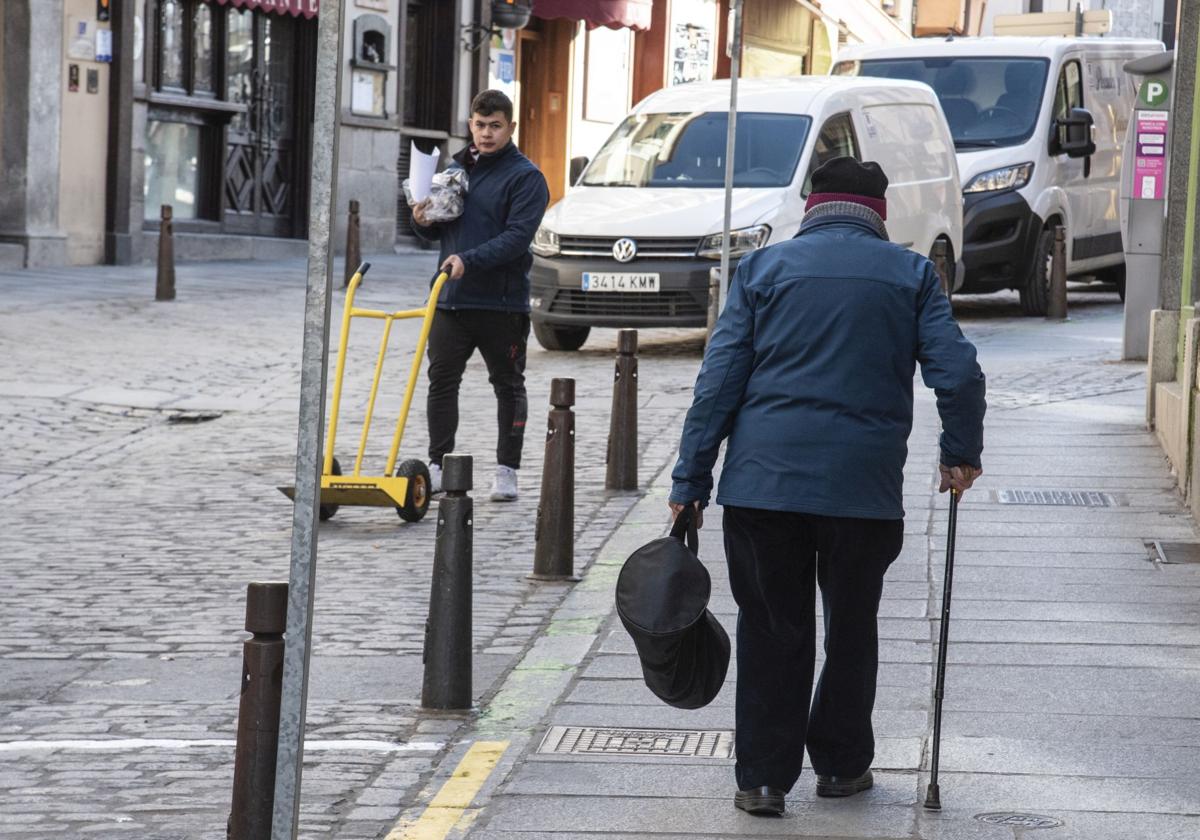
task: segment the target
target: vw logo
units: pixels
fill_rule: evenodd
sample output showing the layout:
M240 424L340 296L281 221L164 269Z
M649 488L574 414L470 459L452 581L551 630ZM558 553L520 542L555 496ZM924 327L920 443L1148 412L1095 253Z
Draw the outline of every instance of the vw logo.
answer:
M621 263L628 263L636 257L637 253L637 243L633 240L629 238L621 238L615 242L612 249L612 253L615 260Z

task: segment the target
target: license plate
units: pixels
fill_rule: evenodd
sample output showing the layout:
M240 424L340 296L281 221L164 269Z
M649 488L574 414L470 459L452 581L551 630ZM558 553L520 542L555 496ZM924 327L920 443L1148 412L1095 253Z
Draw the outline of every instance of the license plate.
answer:
M656 273L605 273L583 272L582 276L581 287L583 291L596 292L659 292L660 275Z

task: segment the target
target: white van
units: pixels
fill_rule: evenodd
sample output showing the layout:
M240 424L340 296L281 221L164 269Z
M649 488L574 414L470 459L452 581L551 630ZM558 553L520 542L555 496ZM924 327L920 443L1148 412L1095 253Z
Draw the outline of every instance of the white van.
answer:
M1124 298L1124 260L1118 204L1123 140L1136 94L1135 80L1122 70L1125 61L1164 50L1158 41L1105 38L1047 37L994 37L990 38L922 39L898 47L844 47L832 72L837 75L916 80L930 85L937 93L954 138L964 190L963 293L1016 289L1026 314L1044 314L1048 302L1049 266L1054 224L1066 228L1067 273L1112 282Z
M703 327L707 320L709 271L721 259L729 82L719 81L682 85L657 92L641 102L613 133L565 197L548 211L534 239L531 278L532 327L539 342L549 350L578 350L592 327ZM941 238L955 255L961 251L962 198L952 139L933 91L924 84L870 79L803 77L744 80L739 85L731 238L732 257L796 236L803 216L811 172L828 159L843 155L879 162L889 179L887 228L891 239L928 256Z

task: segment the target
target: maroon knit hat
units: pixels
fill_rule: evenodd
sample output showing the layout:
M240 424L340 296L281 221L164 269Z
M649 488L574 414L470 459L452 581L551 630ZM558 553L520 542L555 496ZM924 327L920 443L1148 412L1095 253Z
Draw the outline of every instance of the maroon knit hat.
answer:
M806 202L806 210L826 202L839 201L857 203L874 211L883 219L887 219L885 194L888 184L888 179L879 165L872 161L860 162L852 157L842 156L830 160L816 169L812 176L812 190Z

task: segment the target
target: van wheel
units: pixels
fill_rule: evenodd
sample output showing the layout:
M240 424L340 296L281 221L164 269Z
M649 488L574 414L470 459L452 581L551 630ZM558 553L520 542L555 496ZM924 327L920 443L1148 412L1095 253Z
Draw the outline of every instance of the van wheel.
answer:
M947 284L946 295L949 299L953 296L956 279L956 259L954 254L952 245L947 241L943 239L946 243L946 253L948 277L946 279ZM935 253L931 252L929 256L930 261L934 262L936 267Z
M1048 306L1052 252L1054 240L1054 231L1050 226L1040 233L1031 270L1024 283L1019 289L1020 303L1023 314L1031 316L1045 316Z
M584 344L590 334L590 327L558 326L534 320L532 324L532 330L538 342L544 349L552 351L576 351Z

